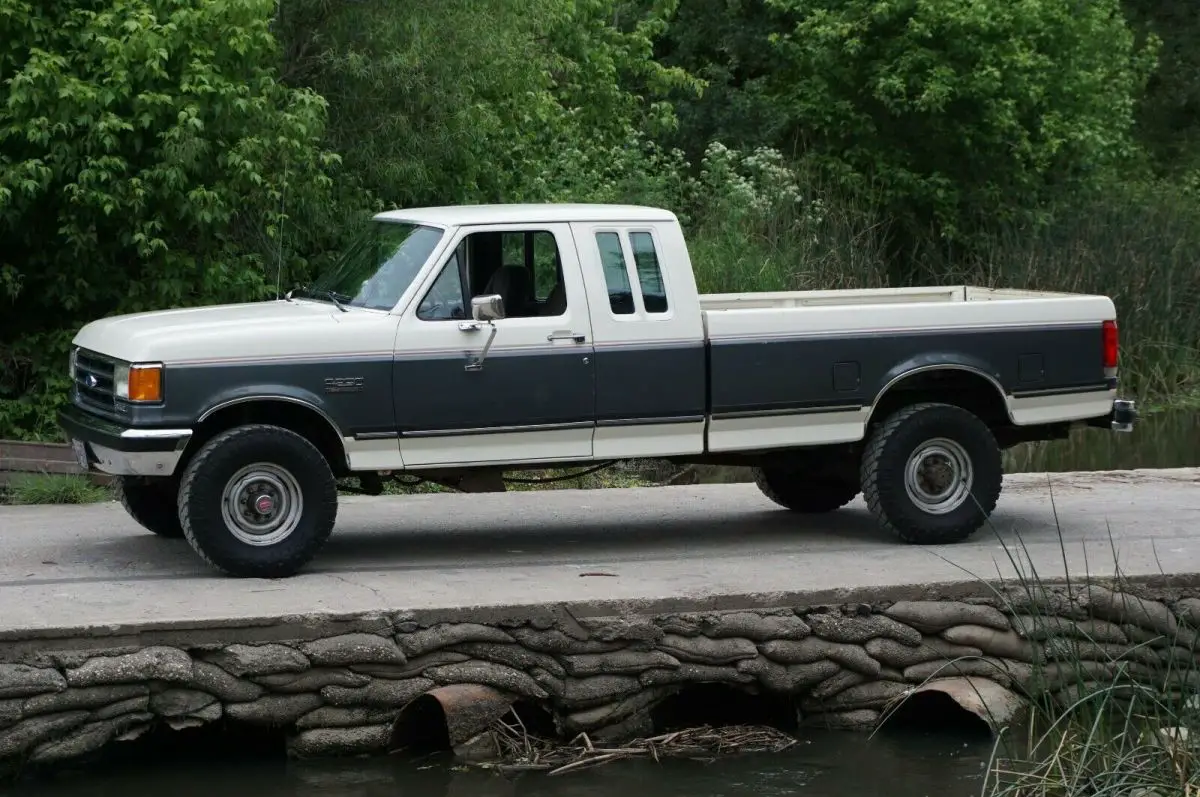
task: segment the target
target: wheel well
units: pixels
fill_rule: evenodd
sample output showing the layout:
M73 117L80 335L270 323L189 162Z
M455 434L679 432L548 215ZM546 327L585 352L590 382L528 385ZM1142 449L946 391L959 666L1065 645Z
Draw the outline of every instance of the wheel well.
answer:
M288 429L302 436L314 445L327 461L335 476L344 476L349 472L344 448L340 435L329 420L316 410L302 404L274 399L262 399L242 402L220 409L207 418L195 429L179 467L180 472L193 455L208 441L222 432L237 426L259 423L273 425Z
M877 400L867 425L880 423L898 409L920 402L939 402L958 406L972 413L993 429L1004 427L1011 423L1004 395L994 382L977 372L953 367L944 367L910 374L887 388Z

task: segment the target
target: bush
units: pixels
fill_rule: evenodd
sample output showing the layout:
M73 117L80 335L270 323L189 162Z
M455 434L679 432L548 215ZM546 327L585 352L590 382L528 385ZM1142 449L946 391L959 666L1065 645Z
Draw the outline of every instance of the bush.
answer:
M277 45L269 29L274 0L0 0L0 73L8 89L0 110L0 299L7 301L0 322L0 427L38 435L52 430L54 404L65 396L66 347L75 328L86 321L114 313L260 298L274 285L279 265L303 271L307 263L294 252L321 253L330 225L315 223L329 212L335 155L320 148L326 104L311 91L289 89L276 82ZM288 249L281 244L285 222Z

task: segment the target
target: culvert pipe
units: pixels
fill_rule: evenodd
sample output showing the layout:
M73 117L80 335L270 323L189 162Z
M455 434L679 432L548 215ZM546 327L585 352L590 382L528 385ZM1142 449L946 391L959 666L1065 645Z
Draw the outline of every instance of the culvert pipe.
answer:
M924 711L947 710L946 699L960 711L981 721L992 735L996 735L1004 728L1022 719L1027 708L1025 700L1009 689L989 679L975 676L957 676L930 680L895 698L886 705L880 715L877 727L881 727L891 720L900 721ZM930 717L923 717L927 723ZM935 700L943 705L936 705Z
M392 725L392 750L450 750L461 760L479 763L499 759L500 749L492 731L493 724L510 712L517 697L481 684L454 684L434 688L416 697L403 707Z

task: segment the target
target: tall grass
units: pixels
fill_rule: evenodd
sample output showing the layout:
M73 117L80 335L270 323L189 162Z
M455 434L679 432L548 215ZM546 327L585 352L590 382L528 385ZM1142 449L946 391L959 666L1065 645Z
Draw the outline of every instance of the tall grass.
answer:
M95 484L86 477L73 475L47 474L14 474L8 483L0 492L0 504L26 505L79 504L95 503L112 500L113 494L109 488Z
M1200 395L1200 204L1165 189L1141 191L1103 197L1061 211L1050 225L1037 230L1004 228L989 235L980 250L956 262L931 263L932 272L944 279L1045 290L1109 295L1117 306L1122 342L1122 379L1133 393L1163 403L1194 403Z
M1028 711L1019 723L1000 730L981 790L981 797L1193 797L1200 792L1200 751L1195 734L1200 733L1200 601L1181 607L1123 597L1120 616L1111 609L1119 600L1102 589L1137 597L1140 589L1123 574L1116 542L1110 539L1113 575L1109 578L1050 576L1038 571L1020 534L1013 544L996 535L1016 578L996 581L971 573L987 588L1014 628L1033 643L1030 675L1013 683L1025 699ZM1058 539L1064 567L1069 557L1060 527ZM1124 635L1124 642L1112 636L1115 627ZM1092 608L1107 601L1108 612ZM1078 621L1065 629L1063 619ZM1174 620L1163 619L1164 608Z
M1200 406L1200 204L1168 188L1125 189L1060 208L1050 222L1038 228L1002 227L979 234L969 248L956 251L930 241L915 257L919 282L1091 293L1110 296L1116 304L1122 339L1121 369L1124 392L1154 406ZM841 192L801 164L789 164L769 149L742 155L714 144L707 153L696 193L696 210L688 214L688 239L698 283L703 292L802 290L889 286L889 258L887 245L891 229L874 196Z
M707 153L688 232L689 251L700 291L710 293L885 287L887 280L887 224L872 196L848 196L837 191L812 170L784 163L779 154L763 149L745 156L714 144Z
M1045 661L1035 662L1031 690L1031 713L1018 738L998 740L982 793L988 797L1072 797L1076 795L1191 796L1200 790L1200 764L1194 735L1200 730L1200 669L1197 665L1195 623L1184 621L1174 635L1146 632L1126 645L1106 644L1106 637L1084 633L1078 638L1053 637ZM1051 593L1035 574L1022 576L1017 594L1027 597L1021 608L1008 601L1008 611L1031 608L1037 625L1038 598ZM1132 591L1124 579L1117 577L1114 589ZM1085 596L1091 585L1075 585Z

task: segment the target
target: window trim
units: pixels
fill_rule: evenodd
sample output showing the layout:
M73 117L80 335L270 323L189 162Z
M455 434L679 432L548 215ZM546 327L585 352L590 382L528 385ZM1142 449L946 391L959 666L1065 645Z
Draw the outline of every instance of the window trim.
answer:
M433 276L428 278L427 286L416 300L412 312L413 318L422 323L433 323L471 321L470 308L470 260L468 240L474 235L485 233L498 233L502 236L511 235L521 236L527 262L534 253L533 242L539 234L547 236L553 245L555 254L560 262L563 257L563 247L559 231L536 222L533 227L518 223L501 225L496 229L483 225L473 225L469 227L460 227L452 239L452 245L433 269ZM463 294L465 319L446 318L424 318L420 317L421 307L445 272L449 262L461 250L458 267L460 288ZM564 273L563 291L567 291L567 305L563 313L552 316L519 316L502 318L497 323L538 319L548 320L565 318L571 314L570 294L566 285ZM535 281L533 286L535 302L540 301ZM502 237L501 250L501 267L504 262Z
M654 227L644 227L639 225L618 227L600 226L592 227L593 239L605 292L605 298L609 298L609 289L602 256L597 237L602 233L612 233L617 235L625 263L626 277L629 282L634 305L634 312L627 314L617 314L612 311L611 301L605 301L610 317L617 322L626 323L634 321L669 321L675 318L672 287L668 277L668 270L663 267L662 248L660 239ZM637 269L630 236L633 232L650 234L668 306L668 311L651 313L646 310L641 282Z

